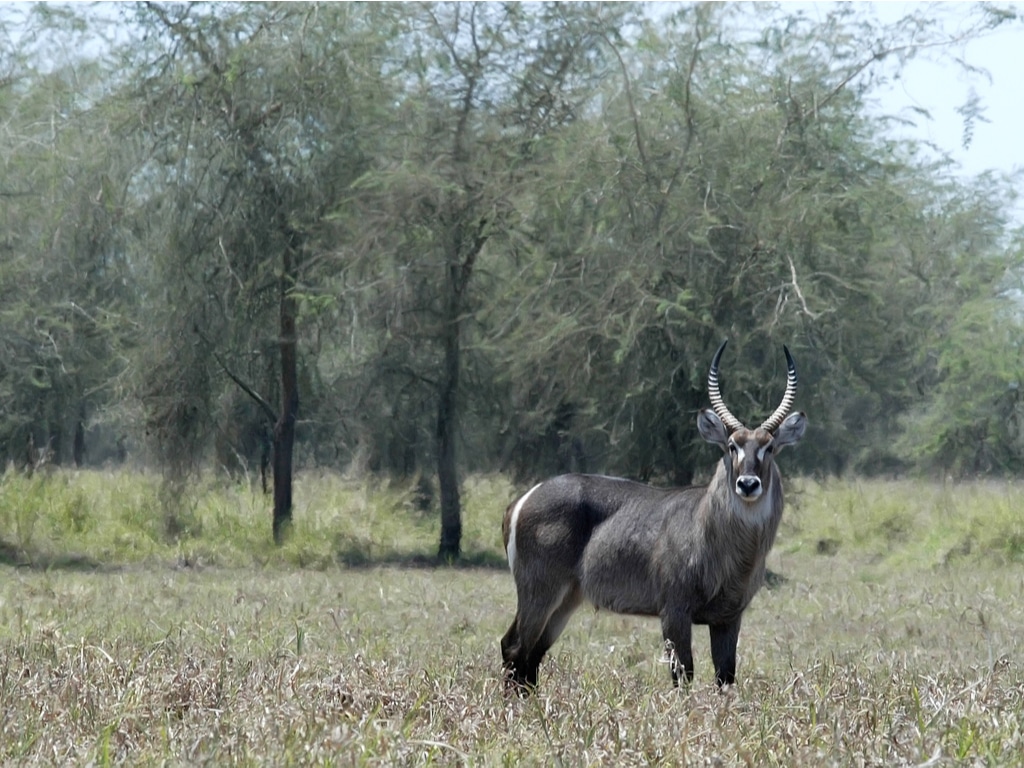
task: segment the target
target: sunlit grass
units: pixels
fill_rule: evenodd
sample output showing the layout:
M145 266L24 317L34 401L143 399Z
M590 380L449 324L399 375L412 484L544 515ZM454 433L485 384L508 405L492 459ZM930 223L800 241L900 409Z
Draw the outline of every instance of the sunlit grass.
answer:
M835 480L815 482L797 481L790 484L792 491L779 543L788 551L801 550L827 552L843 548L892 567L945 565L957 560L983 559L1004 564L1024 564L1024 519L1019 502L1021 486L1013 481L994 482L946 483L942 482Z
M293 526L285 547L274 547L270 536L272 498L251 486L208 475L174 498L172 526L163 499L160 478L149 474L109 471L58 472L27 477L9 470L0 481L0 545L7 560L38 564L74 561L84 565L119 565L153 561L169 561L181 564L234 567L286 563L303 567L323 567L337 562L353 565L432 558L439 533L437 512L420 511L413 502L414 483L373 479L359 482L329 473L303 473L295 478ZM500 516L514 492L506 479L495 477L470 478L463 486L463 548L468 562L495 562L503 557L500 538Z

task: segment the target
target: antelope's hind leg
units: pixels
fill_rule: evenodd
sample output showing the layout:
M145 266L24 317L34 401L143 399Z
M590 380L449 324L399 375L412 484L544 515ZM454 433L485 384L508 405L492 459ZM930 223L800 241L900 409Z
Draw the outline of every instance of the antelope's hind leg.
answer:
M518 610L516 615L508 629L502 638L500 644L503 663L504 678L507 684L514 682L514 677L516 666L516 661L518 657L519 639L518 631L519 615Z
M532 651L529 658L528 667L532 670L533 678L532 684L536 686L537 670L543 658L556 641L563 631L572 615L582 602L582 591L578 585L573 585L569 589L548 619L547 623Z
M516 616L501 642L504 672L507 687L516 689L520 694L529 693L537 684L539 666L544 656L564 629L570 617L582 601L582 592L577 583L562 588L558 594L549 595L543 600L526 601L520 599Z

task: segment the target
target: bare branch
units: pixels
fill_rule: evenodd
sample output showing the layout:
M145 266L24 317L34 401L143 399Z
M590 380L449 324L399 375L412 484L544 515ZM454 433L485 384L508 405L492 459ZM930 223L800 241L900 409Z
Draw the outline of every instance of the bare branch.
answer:
M278 418L275 410L261 395L230 369L217 352L212 343L197 326L193 326L193 330L200 338L224 373L257 404L271 423L276 423Z
M649 175L649 167L634 101L632 92L631 81L626 63L618 49L606 34L602 32L601 37L617 58L622 71L627 102L633 124L635 138L637 143L637 150L644 168L645 175Z
M797 274L794 263L791 257L787 255L787 259L791 270L791 284L801 304L804 313L813 320L817 320L821 317L821 313L814 313L808 308L806 300L797 280Z

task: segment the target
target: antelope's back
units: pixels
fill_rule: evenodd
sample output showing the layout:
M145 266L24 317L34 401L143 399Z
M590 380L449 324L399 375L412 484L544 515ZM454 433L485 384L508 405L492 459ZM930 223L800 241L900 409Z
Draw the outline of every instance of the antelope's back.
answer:
M587 547L603 548L623 539L634 539L637 546L656 534L663 524L664 499L674 492L623 479L597 475L566 474L545 481L535 486L508 507L503 520L503 537L512 570L516 574L516 562L542 561L552 568L565 574L577 574ZM635 550L626 541L626 550Z

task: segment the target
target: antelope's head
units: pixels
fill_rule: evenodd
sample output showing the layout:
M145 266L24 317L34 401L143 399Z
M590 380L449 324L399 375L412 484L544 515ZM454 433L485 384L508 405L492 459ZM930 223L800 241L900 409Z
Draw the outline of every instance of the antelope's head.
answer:
M708 376L708 388L713 410L703 409L698 416L698 428L701 435L707 442L718 445L726 452L725 463L729 484L740 499L748 503L753 503L760 499L771 483L774 457L783 447L794 444L803 436L807 422L804 412L790 413L796 393L797 377L795 364L789 350L784 346L788 367L787 386L781 403L772 415L756 429L748 429L726 408L720 393L718 379L718 365L727 341L721 344L714 356Z

